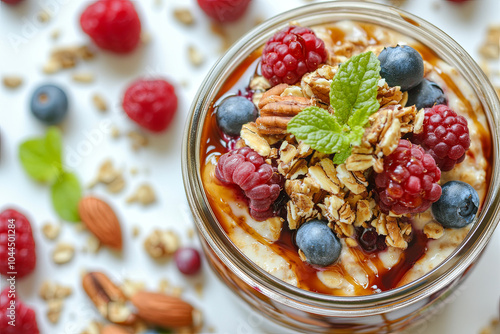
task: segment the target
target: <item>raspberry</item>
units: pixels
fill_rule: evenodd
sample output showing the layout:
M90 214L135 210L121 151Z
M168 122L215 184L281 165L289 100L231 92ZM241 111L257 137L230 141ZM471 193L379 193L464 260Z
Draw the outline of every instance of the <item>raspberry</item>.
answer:
M39 331L34 310L25 305L14 293L11 293L9 287L6 287L0 295L0 333L5 334L39 334ZM15 326L8 324L15 319ZM13 309L11 309L12 305L14 305ZM15 317L10 317L11 314Z
M226 153L220 157L217 166L215 174L218 180L225 184L231 185L234 184L238 186L249 200L250 214L255 219L261 221L274 216L272 205L279 195L281 189L282 179L280 175L274 172L273 167L265 162L263 158L253 150L246 147Z
M391 211L396 214L417 213L424 212L429 208L431 204L439 199L441 195L441 187L436 183L440 180L441 172L431 155L425 153L421 147L410 142L402 139L395 151L384 159L384 171L375 175L375 183L376 187L375 191L378 196L378 203L383 212L387 212Z
M237 20L242 17L248 7L250 0L198 0L198 3L201 9L210 17L216 21L221 23L232 22Z
M141 30L141 23L133 3L129 0L99 0L88 6L82 14L80 20L80 24L84 32L89 35L98 46L103 49L118 53L126 53L130 52L136 48L140 40Z
M299 81L304 74L316 70L319 65L327 60L327 53L324 42L320 39L316 37L315 33L309 28L293 26L290 26L284 30L277 32L272 38L268 40L263 50L261 67L263 76L270 81L271 86L283 83L292 85Z
M432 156L436 162L437 166L443 171L449 171L458 163L462 162L465 158L465 154L470 145L470 140L467 120L463 116L459 116L446 105L437 105L433 107L425 109L425 113L423 127L423 131L418 134L414 134L410 140L414 143L422 146L426 152Z
M128 87L125 93L122 104L123 108L129 117L131 119L141 126L153 132L160 132L165 130L173 120L177 109L178 102L174 87L168 82L164 80L137 80Z
M34 270L36 263L35 243L33 237L30 223L24 215L12 209L8 209L0 213L0 274L8 276L11 276L10 272L17 272L16 278L20 278L29 274ZM12 248L14 251L14 261L8 261L12 253ZM14 220L14 228L9 220ZM11 234L14 230L14 235Z

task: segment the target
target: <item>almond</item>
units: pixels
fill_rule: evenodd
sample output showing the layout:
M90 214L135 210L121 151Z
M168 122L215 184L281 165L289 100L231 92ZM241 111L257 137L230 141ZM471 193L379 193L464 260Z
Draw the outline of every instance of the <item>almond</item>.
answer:
M117 217L113 210L106 202L94 197L89 196L83 198L79 203L78 209L82 221L87 227L101 242L103 244L115 249L122 249L122 238L120 225Z
M170 296L165 294L141 291L136 293L131 297L131 301L137 309L137 315L144 320L153 324L164 327L171 328L190 327L194 325L195 315L196 310L188 303L177 297Z

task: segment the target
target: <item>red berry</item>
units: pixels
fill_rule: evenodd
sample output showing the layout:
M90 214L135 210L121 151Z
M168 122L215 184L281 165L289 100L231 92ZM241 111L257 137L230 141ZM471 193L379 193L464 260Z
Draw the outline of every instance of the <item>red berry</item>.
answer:
M221 23L232 22L237 20L242 17L251 1L252 0L197 0L200 7L207 15L216 21Z
M176 113L178 102L174 87L168 82L164 80L137 80L128 87L125 93L122 104L123 108L129 117L131 119L141 126L153 132L160 132L166 130L169 125L172 121Z
M25 305L16 295L16 292L12 292L9 287L6 287L0 295L0 333L5 334L39 334L39 331L34 310ZM10 325L9 322L13 321L15 319L14 326Z
M87 33L98 46L103 49L118 53L127 53L133 51L139 43L141 32L141 23L133 3L129 0L98 0L87 7L81 16L80 21L81 26L84 32Z
M384 159L384 171L375 175L376 192L378 196L378 203L383 212L391 211L396 214L417 213L424 212L429 208L431 204L439 199L441 195L441 188L437 182L440 180L441 172L431 155L425 153L423 149L419 146L402 139L395 151Z
M198 273L201 267L201 257L199 253L196 249L188 247L182 247L177 250L174 255L174 259L176 264L179 271L186 275L194 275Z
M3 2L8 4L13 5L20 3L23 0L0 0Z
M275 172L272 166L266 163L261 156L249 147L245 147L226 153L220 157L217 166L215 174L218 180L226 184L235 184L241 189L249 200L250 214L254 219L262 221L275 215L273 210L272 205L279 196L283 181L281 176Z
M263 76L270 81L272 86L283 83L292 85L299 81L304 74L316 70L320 64L327 60L327 53L324 42L320 39L316 37L315 33L310 29L305 27L289 26L289 27L276 33L272 38L268 40L263 50L261 67Z
M410 140L414 143L422 146L428 154L432 156L436 162L437 166L443 171L450 171L456 164L461 162L465 159L465 155L470 145L470 140L467 120L463 116L459 116L446 105L437 105L433 107L425 109L425 113L423 127L423 131L418 134L414 134Z
M13 209L8 209L0 213L0 274L7 276L16 276L16 278L21 278L29 274L34 270L36 263L35 242L33 238L31 226L29 221L24 215ZM14 252L13 259L11 259L12 251ZM15 271L18 274L8 274Z

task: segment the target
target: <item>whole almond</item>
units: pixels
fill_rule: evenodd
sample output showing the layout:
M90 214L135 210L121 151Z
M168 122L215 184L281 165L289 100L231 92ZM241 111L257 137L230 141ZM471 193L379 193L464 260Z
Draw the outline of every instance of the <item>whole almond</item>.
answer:
M114 211L106 202L94 197L88 196L80 200L78 208L81 219L87 227L101 242L103 244L115 249L122 249L122 238L120 224L118 219Z
M137 309L137 315L144 320L153 324L164 327L171 328L189 327L193 326L195 309L190 304L179 298L164 294L140 291L136 293L131 297L131 301Z

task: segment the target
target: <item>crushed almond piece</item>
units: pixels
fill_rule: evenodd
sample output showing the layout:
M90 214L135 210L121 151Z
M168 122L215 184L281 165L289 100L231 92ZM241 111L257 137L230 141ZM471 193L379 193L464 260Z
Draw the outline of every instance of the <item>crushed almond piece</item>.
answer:
M188 46L188 57L191 64L196 67L201 66L204 62L204 57L196 47L192 45Z
M201 282L197 282L199 283L195 284L195 291L198 297L198 298L203 299L204 289L205 285Z
M106 101L102 95L98 93L94 93L92 97L92 101L97 110L101 112L104 112L108 110L107 102Z
M175 232L171 231L163 231L156 229L145 239L144 246L145 249L150 256L155 259L164 259L168 258L173 255L180 245L180 240L178 236Z
M271 148L267 140L259 134L259 131L254 123L248 123L244 124L240 133L244 143L255 151L261 156L266 157L271 153Z
M50 322L54 324L58 322L63 308L64 300L66 298L72 294L72 289L69 287L60 285L47 280L41 285L39 292L40 297L47 302L48 309L47 310L47 317Z
M103 327L103 324L99 322L95 321L92 321L85 329L81 334L101 334L101 331Z
M57 244L52 254L52 258L55 264L64 264L69 262L73 259L75 251L75 250L72 244L66 243L62 243Z
M43 69L44 73L48 74L52 74L62 69L74 68L80 60L89 60L94 58L94 53L86 46L73 46L71 47L65 47L57 48L52 51L48 62L44 65Z
M121 131L115 126L113 126L111 130L111 137L116 139L116 138L120 137L121 133Z
M156 196L154 191L151 185L145 183L145 184L140 185L136 190L131 196L127 198L126 202L130 204L131 203L137 202L145 206L149 205L155 202L156 202Z
M50 240L54 240L59 236L61 227L61 224L57 224L45 223L42 227L42 232L46 238Z
M20 76L16 76L12 75L13 76L4 76L3 79L3 83L5 87L13 89L17 88L22 85L23 81L23 80Z
M57 323L59 321L62 309L63 309L63 300L59 299L52 299L47 302L48 308L47 313L47 317L49 321L53 324Z
M190 9L188 8L175 8L173 12L173 15L176 20L181 23L187 26L192 26L195 22L194 17Z

